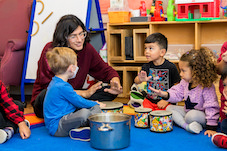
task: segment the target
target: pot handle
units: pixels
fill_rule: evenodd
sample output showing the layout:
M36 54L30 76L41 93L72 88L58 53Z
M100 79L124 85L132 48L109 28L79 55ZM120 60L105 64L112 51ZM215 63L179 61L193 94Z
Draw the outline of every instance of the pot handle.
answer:
M110 124L104 124L104 122L102 126L97 129L100 131L112 131L114 129L108 125Z

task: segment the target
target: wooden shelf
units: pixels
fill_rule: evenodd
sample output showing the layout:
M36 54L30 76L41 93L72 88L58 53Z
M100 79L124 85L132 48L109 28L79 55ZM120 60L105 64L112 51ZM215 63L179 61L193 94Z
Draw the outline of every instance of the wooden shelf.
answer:
M167 22L137 22L115 23L107 23L107 44L108 58L108 62L113 68L117 70L120 75L121 79L121 83L123 87L123 94L119 95L119 97L124 98L128 98L129 96L130 88L134 81L134 79L137 74L141 69L142 64L147 63L146 59L144 55L144 41L147 36L155 32L159 32L163 34L167 37L169 46L173 45L175 47L181 47L185 46L185 48L190 50L192 48L198 49L202 46L206 46L217 45L218 49L227 39L227 19L220 19L222 20L200 21L195 21L179 22L175 21ZM133 37L133 60L127 60L125 54L125 37ZM167 59L176 64L178 63L178 60Z

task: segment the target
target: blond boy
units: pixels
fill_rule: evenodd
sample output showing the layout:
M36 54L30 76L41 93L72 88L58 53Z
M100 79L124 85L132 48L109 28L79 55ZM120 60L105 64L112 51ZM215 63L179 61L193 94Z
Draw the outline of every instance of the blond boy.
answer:
M44 105L44 116L45 124L51 135L60 137L61 136L69 136L74 139L86 141L90 141L90 131L88 119L89 116L102 111L99 106L105 106L104 104L97 101L93 101L85 99L77 94L74 90L72 86L67 82L69 78L70 79L75 77L79 69L77 65L77 56L75 52L71 49L67 47L56 47L51 50L47 52L46 56L49 66L55 75L47 88L47 92L45 96Z

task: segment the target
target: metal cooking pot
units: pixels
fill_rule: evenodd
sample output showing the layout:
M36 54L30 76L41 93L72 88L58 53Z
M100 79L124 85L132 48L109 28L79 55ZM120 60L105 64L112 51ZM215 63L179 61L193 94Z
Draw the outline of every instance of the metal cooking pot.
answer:
M89 117L91 132L90 139L90 143L93 148L100 149L119 149L124 148L129 146L130 142L130 132L131 120L131 116L126 114L120 113L99 113L97 114L92 115Z

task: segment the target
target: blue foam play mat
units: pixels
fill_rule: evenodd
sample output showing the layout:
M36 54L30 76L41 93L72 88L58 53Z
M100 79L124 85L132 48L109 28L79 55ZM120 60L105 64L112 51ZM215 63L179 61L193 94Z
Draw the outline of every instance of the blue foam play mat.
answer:
M121 150L124 151L128 151L130 150L135 151L139 150L140 151L144 150L149 151L208 151L225 150L220 148L219 148L212 144L211 140L208 136L204 136L204 131L198 135L190 133L176 126L173 127L173 131L165 133L158 133L152 132L148 129L142 129L134 127L134 121L132 117L131 127L130 142L130 146ZM91 147L89 142L85 142L73 140L69 137L54 137L49 135L47 130L44 125L36 128L31 129L32 133L31 137L29 139L23 140L20 138L19 134L15 134L12 139L3 144L0 144L0 151L77 151L96 150Z

